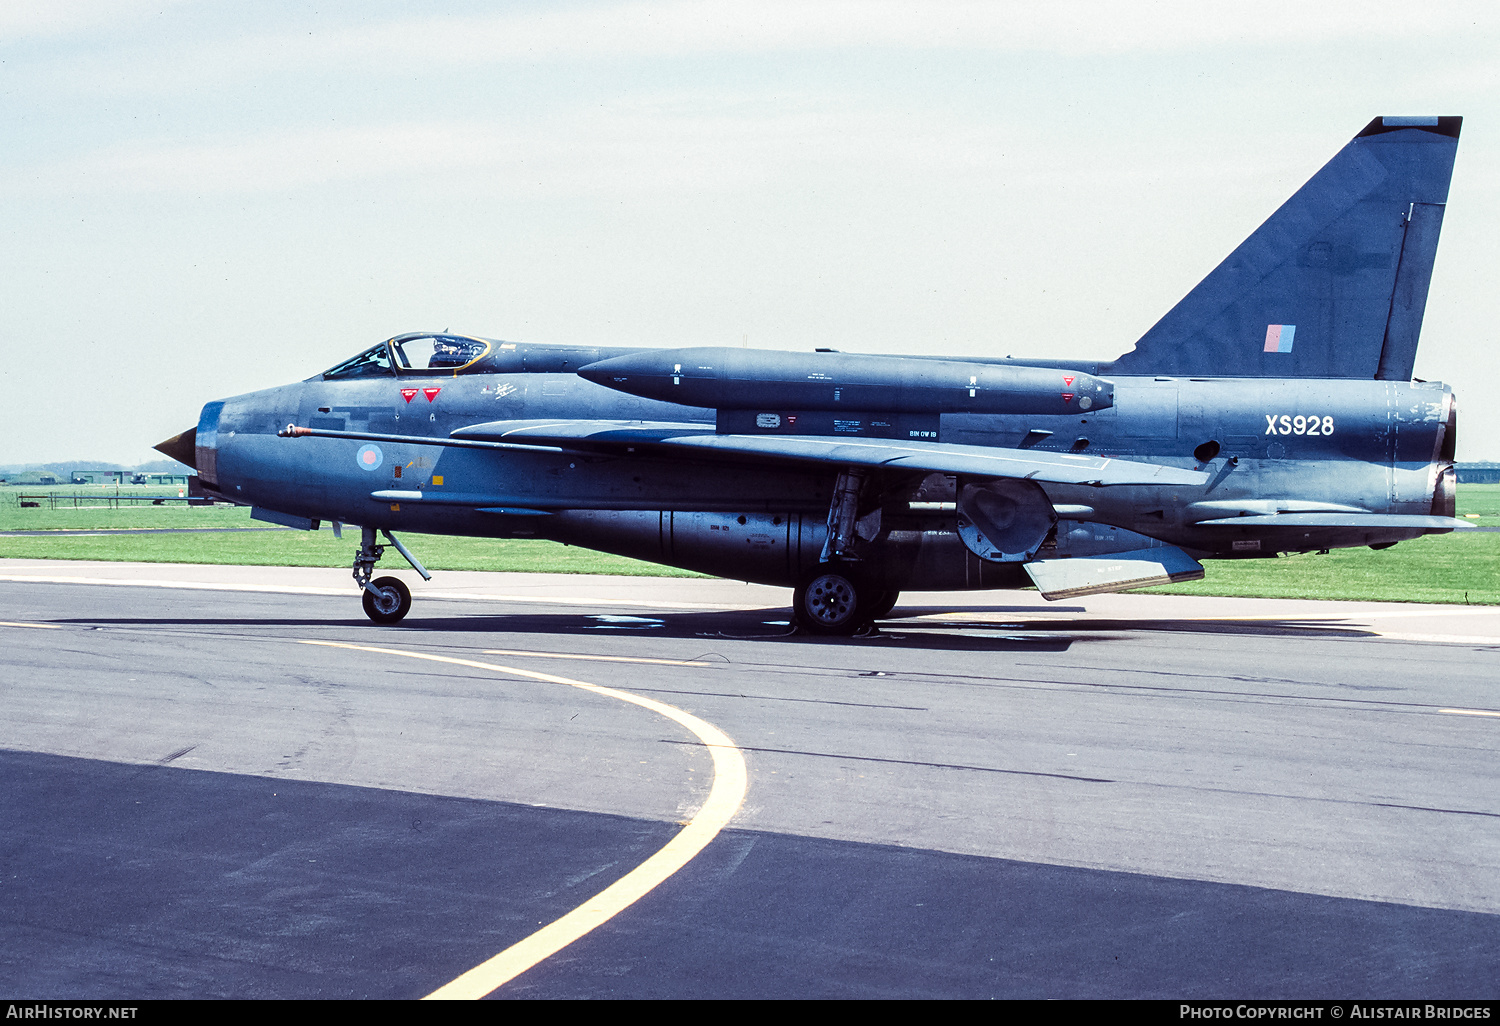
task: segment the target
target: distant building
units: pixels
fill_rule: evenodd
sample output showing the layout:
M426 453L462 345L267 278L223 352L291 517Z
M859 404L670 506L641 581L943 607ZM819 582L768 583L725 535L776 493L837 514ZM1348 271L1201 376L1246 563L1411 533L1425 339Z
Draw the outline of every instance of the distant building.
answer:
M1458 484L1493 484L1500 483L1500 463L1494 462L1470 462L1468 463L1454 463Z
M81 484L110 483L124 484L128 479L132 479L133 471L103 468L99 469L80 468L71 471L71 483L77 485ZM143 483L145 479L142 475L137 483Z
M156 469L118 469L62 466L61 470L55 466L49 470L34 468L11 468L0 472L0 485L22 486L55 485L64 482L74 485L185 485L191 475L191 468L175 471L167 461L156 461Z

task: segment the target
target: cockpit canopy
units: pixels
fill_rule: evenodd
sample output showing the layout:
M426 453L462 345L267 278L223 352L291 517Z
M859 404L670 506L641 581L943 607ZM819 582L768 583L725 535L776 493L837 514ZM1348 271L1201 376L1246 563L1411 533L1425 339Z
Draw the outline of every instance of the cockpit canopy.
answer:
M371 376L457 374L475 365L491 351L492 343L487 340L453 334L413 333L395 337L335 366L322 374L325 380Z
M456 370L472 363L484 356L490 347L489 343L480 339L451 335L425 335L414 337L399 337L390 342L399 371L436 370Z

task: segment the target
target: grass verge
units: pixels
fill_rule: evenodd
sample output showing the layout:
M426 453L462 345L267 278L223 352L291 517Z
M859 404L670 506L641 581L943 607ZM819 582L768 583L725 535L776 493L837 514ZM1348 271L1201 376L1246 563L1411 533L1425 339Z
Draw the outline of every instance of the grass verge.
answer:
M1152 590L1171 594L1484 604L1500 604L1500 533L1432 535L1377 552L1366 548L1257 560L1211 561L1206 580ZM338 541L326 526L319 532L268 530L133 535L0 537L0 558L20 558L261 565L348 567L358 537L351 532ZM698 577L691 572L540 540L499 540L414 534L401 536L429 569ZM107 504L115 486L46 489L78 497L79 506L21 508L16 499L20 489L0 489L0 531L159 528L261 528L244 507L187 507L181 504L111 508ZM1494 524L1500 517L1500 485L1462 485L1459 491L1459 512L1479 514L1481 523ZM120 488L120 494L159 494L164 489ZM389 549L383 566L405 565L397 553Z

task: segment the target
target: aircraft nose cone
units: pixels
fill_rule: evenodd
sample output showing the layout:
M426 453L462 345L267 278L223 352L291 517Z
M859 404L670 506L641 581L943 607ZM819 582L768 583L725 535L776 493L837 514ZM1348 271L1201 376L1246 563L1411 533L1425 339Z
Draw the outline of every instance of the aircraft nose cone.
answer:
M196 426L157 444L152 448L177 461L197 470L196 459Z

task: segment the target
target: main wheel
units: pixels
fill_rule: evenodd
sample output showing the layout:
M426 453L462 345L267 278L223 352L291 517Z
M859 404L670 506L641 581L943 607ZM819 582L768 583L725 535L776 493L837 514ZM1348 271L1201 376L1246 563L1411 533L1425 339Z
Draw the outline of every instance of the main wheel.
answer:
M831 564L814 571L794 592L794 616L798 624L810 633L822 635L851 635L871 619L865 609L865 600L858 574L846 567Z
M411 610L412 600L408 587L399 579L392 577L383 577L373 581L372 586L379 595L367 588L363 593L362 599L364 611L371 620L378 624L389 625L400 622Z
M900 590L890 589L872 598L868 613L869 619L880 619L885 617L892 611L900 597Z

